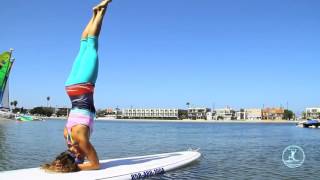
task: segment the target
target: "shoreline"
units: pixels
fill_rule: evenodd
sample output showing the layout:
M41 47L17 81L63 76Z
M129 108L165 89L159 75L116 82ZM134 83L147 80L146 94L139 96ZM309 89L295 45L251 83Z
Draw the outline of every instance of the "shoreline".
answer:
M278 124L285 123L296 123L301 122L303 121L299 121L277 120L207 120L203 119L193 120L189 119L179 120L174 120L162 119L164 120L158 119L112 119L101 117L95 119L96 121L100 121L119 122L163 122L182 123L280 123ZM40 117L44 120L67 120L67 117Z
M192 120L188 119L182 120L171 120L147 119L114 119L100 118L95 119L98 121L123 122L165 122L184 123L297 123L300 121L296 121L278 120L203 120L205 119L197 120Z
M97 121L101 121L120 122L165 122L184 123L296 123L301 122L303 121L299 121L295 120L296 121L290 120L292 121L284 120L207 120L203 119L193 120L189 119L179 120L174 120L162 119L164 120L158 119L112 119L100 117L95 119ZM67 117L42 117L42 119L47 120L67 120Z

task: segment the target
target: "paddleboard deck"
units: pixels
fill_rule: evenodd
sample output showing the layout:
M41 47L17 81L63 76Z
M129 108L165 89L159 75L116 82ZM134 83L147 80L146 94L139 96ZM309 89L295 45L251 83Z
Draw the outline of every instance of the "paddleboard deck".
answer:
M181 152L177 152L160 154L143 156L139 156L126 158L103 160L100 161L101 166L100 170L87 171L83 171L70 173L49 173L39 168L24 169L0 172L0 179L13 180L29 179L38 180L44 180L42 179L51 180L70 180L74 179L81 180L132 180L141 179L157 175L161 175L168 171L173 170L186 165L199 159L202 154L196 151L183 151Z

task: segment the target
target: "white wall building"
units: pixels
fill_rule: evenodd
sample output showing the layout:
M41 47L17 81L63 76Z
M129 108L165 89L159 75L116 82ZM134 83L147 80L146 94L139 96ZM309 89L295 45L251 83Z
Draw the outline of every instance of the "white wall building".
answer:
M215 113L211 112L207 112L206 115L206 119L209 120L213 120L213 114Z
M231 109L233 108L227 107L225 108L219 109L215 109L215 114L213 115L213 119L216 120L232 120L236 119L236 115L235 117L236 113L235 110Z
M193 120L200 119L207 119L207 113L211 111L210 110L209 108L188 108L188 118L191 119L195 119Z
M262 118L262 109L254 108L250 108L252 109L245 109L245 118L249 120L261 120Z
M241 109L240 111L236 112L236 116L238 120L261 120L262 118L262 109L254 108L251 108L247 109Z
M320 108L318 107L314 107L310 108L306 108L305 115L307 119L318 119L320 115Z
M124 109L122 112L122 118L133 119L179 119L180 114L184 112L186 113L186 110L174 109Z

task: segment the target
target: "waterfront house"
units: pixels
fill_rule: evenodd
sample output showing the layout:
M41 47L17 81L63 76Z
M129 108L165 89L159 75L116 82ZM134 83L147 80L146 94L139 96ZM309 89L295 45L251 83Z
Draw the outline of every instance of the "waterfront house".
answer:
M236 119L239 120L261 120L262 118L262 109L256 108L250 108L246 109L240 109L240 111L236 112Z
M248 120L261 120L262 118L262 109L256 108L248 108L250 109L245 109L245 118Z
M210 108L188 108L188 118L191 119L195 119L193 120L200 119L207 119L207 113L211 111Z
M311 107L313 108L306 108L305 113L305 118L308 119L319 119L320 117L320 108L316 107Z
M215 109L215 113L213 117L214 120L235 120L236 118L236 111L229 107L225 107L227 108L217 109Z
M206 115L206 120L213 120L213 117L215 113L215 111L209 111L211 112L207 112Z
M96 115L98 116L96 117L101 117L109 119L117 119L121 118L121 113L122 113L120 109L118 108L112 109L114 108L109 108L105 109L97 110Z
M284 109L282 108L266 108L262 110L262 119L269 120L282 120L284 117Z
M237 120L245 120L246 118L245 109L240 109L240 110L235 112L236 116L235 114Z

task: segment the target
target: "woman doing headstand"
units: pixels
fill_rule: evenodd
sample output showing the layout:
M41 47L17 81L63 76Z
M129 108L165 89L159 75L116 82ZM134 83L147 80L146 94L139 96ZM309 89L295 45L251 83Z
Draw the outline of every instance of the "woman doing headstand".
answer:
M93 130L93 124L96 110L95 110L93 98L94 89L98 73L98 40L103 20L107 7L111 0L103 0L100 4L93 8L93 15L90 21L84 30L81 39L80 50L75 60L70 74L66 82L66 90L72 104L72 108L70 112L64 132L64 136L67 141L69 149L74 155L79 170L91 170L100 168L99 160L95 149L89 140L91 134ZM87 158L88 162L84 163L83 164L84 158Z

